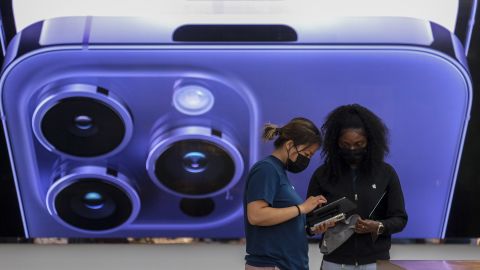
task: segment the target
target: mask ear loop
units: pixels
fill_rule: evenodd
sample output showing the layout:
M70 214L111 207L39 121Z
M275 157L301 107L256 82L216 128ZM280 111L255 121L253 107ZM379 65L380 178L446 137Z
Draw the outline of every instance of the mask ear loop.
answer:
M287 158L285 166L286 165L285 167L288 168L288 164L290 159L289 157L289 153L291 148L290 148L286 150L287 152Z
M300 155L300 153L297 146L294 145L294 147L297 153L297 155Z
M295 149L297 152L298 155L298 151L295 145L293 146L290 148L286 150L287 152L287 158L286 162L285 167L288 168L288 164L290 159L289 157L289 153L292 148L293 147L295 147Z

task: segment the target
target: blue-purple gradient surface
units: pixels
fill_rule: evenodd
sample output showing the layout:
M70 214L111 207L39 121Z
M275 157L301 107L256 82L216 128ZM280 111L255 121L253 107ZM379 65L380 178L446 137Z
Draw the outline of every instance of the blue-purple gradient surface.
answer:
M386 159L397 169L403 189L409 218L408 226L398 237L421 238L443 237L470 111L471 87L462 47L452 34L438 26L421 20L394 18L351 18L329 23L313 31L296 28L299 37L297 42L204 43L172 42L171 35L174 30L140 20L116 18L76 17L51 20L23 31L11 42L1 81L2 118L7 139L27 236L100 237L155 236L243 237L243 224L241 200L244 180L249 167L260 158L271 153L271 145L261 143L260 130L264 122L283 123L296 116L305 116L320 125L329 111L342 104L359 103L369 108L383 119L391 131L391 155ZM124 120L130 117L133 123L123 123L127 134L121 144L109 154L81 158L61 151L42 137L43 111L48 112L67 98L76 96L95 100L111 109ZM231 179L216 187L218 192L175 192L156 183L155 175L147 161L159 140L184 128L191 128L181 135L199 142L212 144L225 153L234 165ZM107 230L87 230L64 222L58 213L49 191L59 186L58 182L91 177L93 172L100 179L112 179L109 183L124 192L131 199L134 210L123 222ZM181 114L172 104L173 92L184 85L198 85L210 90L216 101L210 111L198 116ZM212 201L215 209L203 216L191 216L181 210L182 200L193 197ZM304 197L310 176L321 161L317 155L307 172L290 176L297 190ZM130 180L119 185L115 179L120 174ZM211 140L198 130L211 130ZM106 170L85 172L93 167ZM120 104L122 110L108 104ZM138 195L140 203L133 198Z

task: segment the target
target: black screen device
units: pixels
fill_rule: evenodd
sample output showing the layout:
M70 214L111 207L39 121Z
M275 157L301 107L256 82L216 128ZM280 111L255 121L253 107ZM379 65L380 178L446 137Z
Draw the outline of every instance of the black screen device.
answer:
M316 227L324 223L332 221L336 222L344 219L348 216L357 208L356 204L351 201L345 197L339 199L316 209L307 215L307 227L312 230Z

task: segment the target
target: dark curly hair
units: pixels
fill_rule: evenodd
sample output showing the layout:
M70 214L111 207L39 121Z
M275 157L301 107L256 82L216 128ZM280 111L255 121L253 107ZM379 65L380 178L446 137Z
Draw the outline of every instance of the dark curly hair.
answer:
M385 156L389 153L388 136L388 129L380 118L368 109L358 104L339 106L328 115L325 122L321 128L324 138L323 148L321 154L324 159L326 168L325 172L328 178L333 179L341 176L342 170L347 166L340 155L340 149L338 142L343 130L351 128L356 129L362 129L367 139L367 150L365 158L358 169L367 174L372 174L375 169L383 163Z

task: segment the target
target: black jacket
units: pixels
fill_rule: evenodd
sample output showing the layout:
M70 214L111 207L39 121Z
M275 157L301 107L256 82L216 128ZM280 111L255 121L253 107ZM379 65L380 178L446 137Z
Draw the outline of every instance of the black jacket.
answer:
M324 255L324 259L330 262L342 264L367 264L376 262L378 260L385 260L390 258L389 252L391 245L391 234L402 231L406 225L408 218L407 214L405 210L404 199L401 187L398 177L393 167L385 163L369 176L349 169L338 179L327 179L324 165L320 166L313 175L308 188L308 196L324 195L329 203L342 197L347 197L358 205L356 211L362 219L370 219L379 221L383 223L385 230L383 234L379 235L378 239L374 242L370 234L358 234L354 233L348 240L330 254ZM369 215L374 208L375 210L369 218ZM380 199L385 192L384 198ZM375 205L380 201L375 209Z

